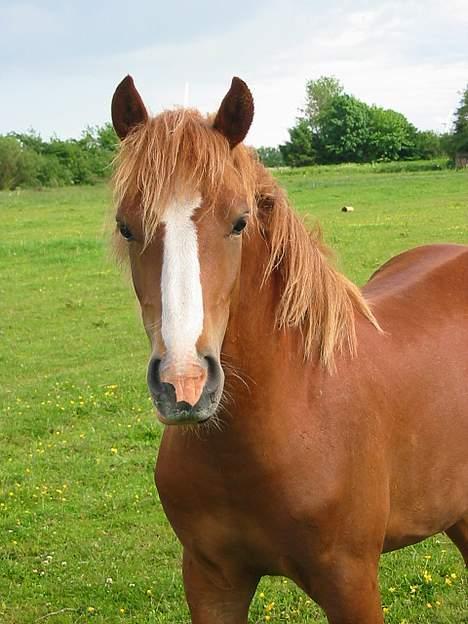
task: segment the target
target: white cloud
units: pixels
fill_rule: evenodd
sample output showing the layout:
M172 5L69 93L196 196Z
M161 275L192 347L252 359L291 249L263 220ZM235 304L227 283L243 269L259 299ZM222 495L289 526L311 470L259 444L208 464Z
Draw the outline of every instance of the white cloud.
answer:
M442 130L449 124L461 90L468 81L468 63L465 44L468 19L465 0L447 0L443 5L435 1L335 1L326 6L305 0L287 4L278 1L257 5L254 13L248 14L246 2L242 3L238 14L217 16L217 22L209 23L210 3L203 3L202 19L195 23L194 13L189 14L194 26L183 22L184 37L170 34L171 16L162 16L165 36L151 35L151 29L118 38L122 24L109 12L109 23L94 23L92 31L96 37L101 28L103 41L95 38L87 48L84 33L82 46L63 44L72 37L69 14L47 18L44 37L54 40L53 33L61 29L61 46L52 54L50 41L41 61L41 53L30 49L21 66L4 64L3 92L9 95L0 100L0 132L34 127L46 135L56 132L60 136L77 135L87 124L102 123L109 119L110 100L115 86L126 73L133 74L144 99L154 112L182 103L185 82L190 82L190 103L204 111L215 110L235 74L247 81L255 97L256 113L249 139L252 144L274 145L285 140L304 98L306 79L333 74L341 80L347 91L366 101L401 111L418 127ZM20 6L29 7L29 20L23 15L26 23L39 19L32 3Z

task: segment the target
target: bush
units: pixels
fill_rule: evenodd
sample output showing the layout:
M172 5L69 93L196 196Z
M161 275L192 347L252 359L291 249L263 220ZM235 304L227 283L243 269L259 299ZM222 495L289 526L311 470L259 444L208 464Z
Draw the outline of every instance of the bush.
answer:
M279 167L285 165L281 151L278 147L260 147L256 150L260 161L267 167Z
M115 132L109 123L102 127L87 128L80 139L61 140L57 138L45 141L33 131L28 133L0 136L0 189L13 189L19 187L57 186L73 184L92 184L110 175L110 167L118 142Z
M45 167L45 163L39 154L30 149L24 148L21 144L19 140L12 136L0 136L0 189L14 189L18 187L36 187L41 185L41 175Z

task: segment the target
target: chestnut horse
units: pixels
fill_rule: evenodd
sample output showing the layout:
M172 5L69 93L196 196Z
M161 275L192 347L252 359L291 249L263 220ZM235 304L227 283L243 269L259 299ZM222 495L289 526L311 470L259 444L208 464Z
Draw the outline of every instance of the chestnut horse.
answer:
M243 142L253 118L253 97L244 82L235 78L216 115L205 118L195 110L177 109L150 118L130 76L119 84L112 100L112 121L121 141L114 180L118 247L129 258L134 286L152 351L148 369L149 390L165 427L154 477L165 512L183 546L183 580L193 623L241 624L247 621L249 605L261 575L283 575L292 579L321 606L332 624L382 624L383 618L377 581L379 556L445 530L468 560L468 246L434 244L407 251L384 264L361 291L335 269L318 231L308 232L289 204L286 195Z

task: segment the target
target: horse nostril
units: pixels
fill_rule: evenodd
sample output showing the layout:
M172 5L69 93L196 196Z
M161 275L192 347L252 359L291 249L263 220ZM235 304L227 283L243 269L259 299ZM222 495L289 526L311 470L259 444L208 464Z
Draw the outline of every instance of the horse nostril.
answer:
M148 367L147 380L148 386L153 396L161 392L162 386L160 375L160 367L161 359L154 358L150 360Z
M206 385L206 390L210 393L216 392L222 382L223 376L222 370L220 365L218 361L215 357L211 356L205 356L204 360L205 360L207 365L208 371Z

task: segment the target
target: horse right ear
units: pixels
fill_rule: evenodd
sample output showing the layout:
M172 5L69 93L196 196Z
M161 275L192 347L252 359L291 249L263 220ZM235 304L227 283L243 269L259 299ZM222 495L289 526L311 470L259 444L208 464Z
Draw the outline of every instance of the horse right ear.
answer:
M223 100L213 123L213 127L223 135L228 141L231 149L244 140L252 122L254 113L254 106L252 94L244 81L237 77L234 77L230 88Z
M116 133L122 141L136 125L144 123L148 118L147 112L141 97L135 87L134 82L131 76L127 75L120 83L117 87L113 96L111 108L113 125Z

